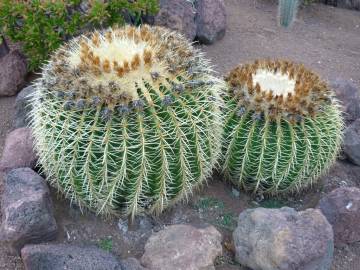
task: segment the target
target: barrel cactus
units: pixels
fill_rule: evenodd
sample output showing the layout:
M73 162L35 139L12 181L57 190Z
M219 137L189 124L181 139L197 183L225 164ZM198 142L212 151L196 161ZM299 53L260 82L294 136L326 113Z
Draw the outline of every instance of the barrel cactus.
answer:
M124 213L133 216L140 212L159 212L172 203L187 197L195 187L203 183L212 171L220 152L221 119L219 89L223 89L224 83L213 76L209 61L181 35L160 27L143 26L138 28L127 26L122 28L97 31L75 38L57 50L43 69L41 78L35 84L36 90L32 98L33 106L31 117L36 149L39 156L39 162L51 184L78 204L95 210L99 213L110 214Z
M341 142L343 122L338 103L333 92L317 75L300 64L296 64L289 61L272 60L260 60L253 63L237 67L230 72L226 79L229 91L225 101L225 115L223 151L223 170L227 179L248 191L272 195L298 191L309 186L333 163L337 156Z
M295 19L298 7L299 7L299 0L279 0L279 10L278 12L280 26L287 27L291 26L291 25Z

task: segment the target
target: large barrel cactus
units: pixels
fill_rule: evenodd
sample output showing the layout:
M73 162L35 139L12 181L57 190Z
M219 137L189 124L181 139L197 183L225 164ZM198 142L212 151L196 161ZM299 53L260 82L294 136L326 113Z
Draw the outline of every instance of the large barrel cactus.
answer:
M211 75L212 71L208 61L181 35L159 27L144 26L137 28L127 26L122 28L90 33L74 39L57 50L43 70L42 77L35 83L36 91L33 97L32 126L40 163L50 182L70 199L84 206L94 209L100 213L124 213L134 215L142 211L160 211L173 202L186 197L195 187L204 182L211 172L220 152L221 115L219 108L221 101L218 93L224 86L222 82Z
M273 195L288 192L295 192L312 184L322 172L328 168L336 159L341 142L343 123L339 107L333 93L319 77L299 64L295 64L289 61L279 61L263 60L237 67L226 78L229 90L225 103L226 113L223 149L224 156L223 169L227 178L237 185L249 191Z

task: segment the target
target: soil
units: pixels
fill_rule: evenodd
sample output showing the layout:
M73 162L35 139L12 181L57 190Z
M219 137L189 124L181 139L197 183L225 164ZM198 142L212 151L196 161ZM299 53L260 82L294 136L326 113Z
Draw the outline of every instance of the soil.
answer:
M221 76L238 64L258 58L285 58L301 62L320 73L327 81L339 78L353 81L360 89L360 12L331 7L319 4L314 4L301 9L293 26L288 29L277 27L277 1L261 0L225 0L228 22L227 33L223 39L210 46L200 46L214 63L214 68ZM339 186L360 186L360 168L339 160L333 167L330 172L321 179L320 184L303 194L282 199L252 197L236 190L229 183L224 183L219 175L215 174L213 178L187 202L167 210L158 217L143 216L138 218L129 227L127 220L115 219L105 220L89 212L82 212L59 195L53 190L55 213L60 231L56 242L80 244L94 244L111 251L120 258L134 256L140 259L146 240L152 232L159 230L165 225L181 223L195 224L208 223L215 225L224 235L224 255L216 260L216 270L245 269L233 261L233 246L231 242L231 232L235 227L238 214L246 208L259 206L268 207L280 207L286 205L300 210L315 206L322 195ZM332 270L356 270L360 264L360 242L340 248L336 248ZM11 130L15 97L0 98L0 153L2 151L6 134ZM24 269L19 257L7 256L5 250L0 247L0 269Z

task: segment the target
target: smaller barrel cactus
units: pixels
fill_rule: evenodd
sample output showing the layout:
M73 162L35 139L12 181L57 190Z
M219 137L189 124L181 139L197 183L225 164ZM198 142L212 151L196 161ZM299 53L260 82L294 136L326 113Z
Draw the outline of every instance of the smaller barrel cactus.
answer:
M221 118L219 89L224 87L224 83L213 76L209 62L182 35L160 27L143 26L138 28L127 26L122 28L97 31L75 38L57 50L43 70L42 76L35 85L36 90L33 97L32 127L40 163L52 184L68 197L79 204L95 210L99 213L112 214L125 213L133 216L141 211L160 212L167 206L186 197L210 175L220 152Z
M234 68L226 78L228 84L229 92L225 99L226 114L223 148L223 170L227 178L237 185L248 191L275 194L297 191L311 185L335 160L341 144L343 122L337 101L333 93L317 75L301 65L286 61L276 61L264 60Z

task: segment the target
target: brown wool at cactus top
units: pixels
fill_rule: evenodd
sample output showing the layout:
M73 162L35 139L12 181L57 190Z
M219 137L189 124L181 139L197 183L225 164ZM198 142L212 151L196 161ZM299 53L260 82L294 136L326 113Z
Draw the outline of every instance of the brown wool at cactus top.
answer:
M146 82L150 82L152 89L158 89L162 85L170 90L173 86L168 81L176 82L179 75L186 80L192 80L192 74L185 69L192 63L183 63L182 59L192 57L193 51L189 49L190 45L181 40L176 40L171 36L166 35L165 28L144 26L140 27L126 26L127 27L93 32L76 38L58 50L50 59L51 68L48 75L50 82L45 83L45 87L59 93L65 97L71 96L71 101L76 103L80 101L85 104L90 104L94 98L112 110L117 106L127 105L132 102L140 100L137 89ZM144 93L145 101L149 104L153 103L149 93ZM173 51L175 55L169 55L169 51ZM51 78L61 78L52 82Z
M296 64L290 61L282 60L258 60L251 64L246 64L238 67L233 70L227 75L226 80L230 86L230 95L237 99L239 104L257 113L260 113L272 120L280 117L284 117L294 121L297 117L314 116L322 110L322 105L331 103L333 94L324 81L322 81L318 75L307 69L301 64Z

